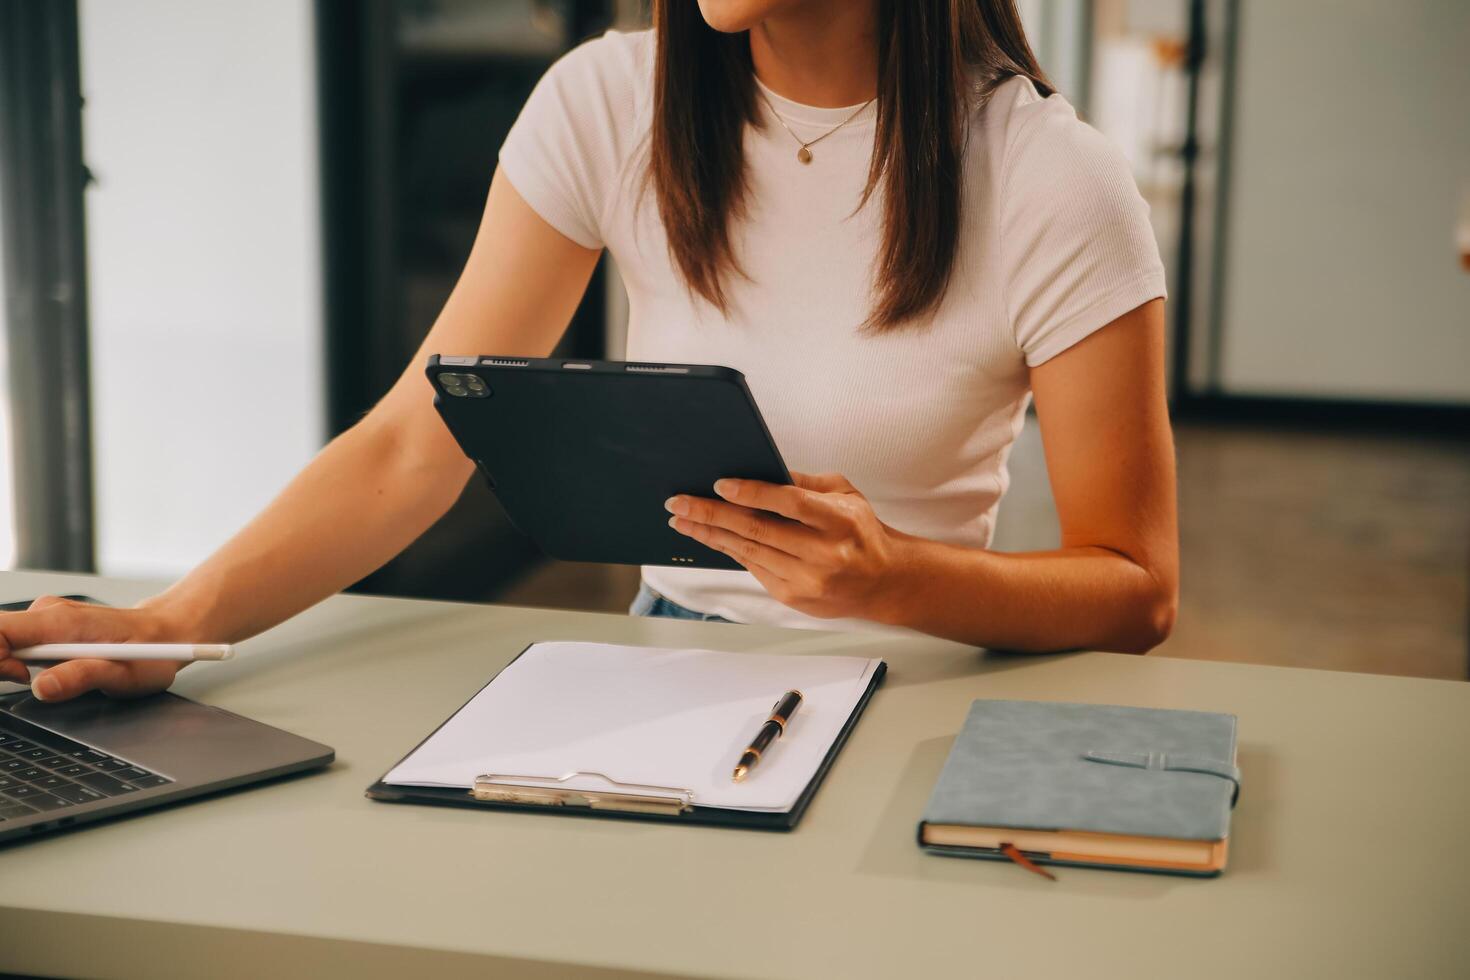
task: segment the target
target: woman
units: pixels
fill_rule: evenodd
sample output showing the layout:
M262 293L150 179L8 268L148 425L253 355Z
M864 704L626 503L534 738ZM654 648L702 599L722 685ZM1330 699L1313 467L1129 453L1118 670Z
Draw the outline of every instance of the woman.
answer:
M603 247L614 253L630 294L629 358L727 364L743 372L786 459L805 472L794 487L721 480L711 497L675 497L667 503L676 530L736 558L748 573L649 567L638 611L793 625L902 626L987 647L1042 651L1084 647L1144 652L1168 634L1176 605L1177 557L1172 450L1162 382L1164 277L1142 203L1123 160L1048 85L1026 43L1012 0L660 0L653 33L611 34L569 53L542 80L505 143L468 265L418 355L375 410L333 442L245 529L171 589L133 609L86 608L51 597L0 619L4 649L58 640L243 640L358 580L404 548L448 509L473 471L434 413L420 366L429 352L548 355L567 324ZM986 550L1006 479L1005 460L1033 393L1063 532L1057 551L1002 555ZM31 685L38 698L57 701L93 688L127 696L167 687L176 665L75 660L40 672ZM23 682L24 665L0 657L2 676Z

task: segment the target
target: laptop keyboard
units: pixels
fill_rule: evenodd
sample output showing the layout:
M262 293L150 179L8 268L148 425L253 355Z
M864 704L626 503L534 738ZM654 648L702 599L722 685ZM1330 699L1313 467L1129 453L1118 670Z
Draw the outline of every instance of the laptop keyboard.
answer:
M168 784L172 780L59 735L28 726L23 732L0 714L0 824L42 812L54 811L109 798L127 796L140 790Z

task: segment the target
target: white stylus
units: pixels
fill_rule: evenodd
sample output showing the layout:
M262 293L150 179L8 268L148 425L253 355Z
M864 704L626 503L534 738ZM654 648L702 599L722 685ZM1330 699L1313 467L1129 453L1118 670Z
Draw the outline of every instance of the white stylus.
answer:
M13 659L30 662L59 661L81 659L100 659L120 661L159 660L178 661L221 661L233 658L234 648L228 644L154 643L54 643L16 649L10 654Z

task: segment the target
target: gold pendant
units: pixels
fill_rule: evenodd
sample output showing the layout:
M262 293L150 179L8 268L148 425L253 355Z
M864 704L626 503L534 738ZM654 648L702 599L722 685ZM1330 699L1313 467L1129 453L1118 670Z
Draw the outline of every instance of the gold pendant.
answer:
M799 162L803 164L809 164L813 157L812 153L806 146L802 146L798 151L796 155Z

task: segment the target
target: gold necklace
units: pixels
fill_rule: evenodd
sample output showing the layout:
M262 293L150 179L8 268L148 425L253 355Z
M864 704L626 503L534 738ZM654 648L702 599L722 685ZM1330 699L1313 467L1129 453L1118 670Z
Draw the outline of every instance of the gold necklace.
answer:
M848 124L868 107L875 99L868 100L840 123L813 139L804 141L794 132L774 106L757 82L756 91L780 124L799 145L795 158L804 165L809 164L814 159L810 147L831 135Z

